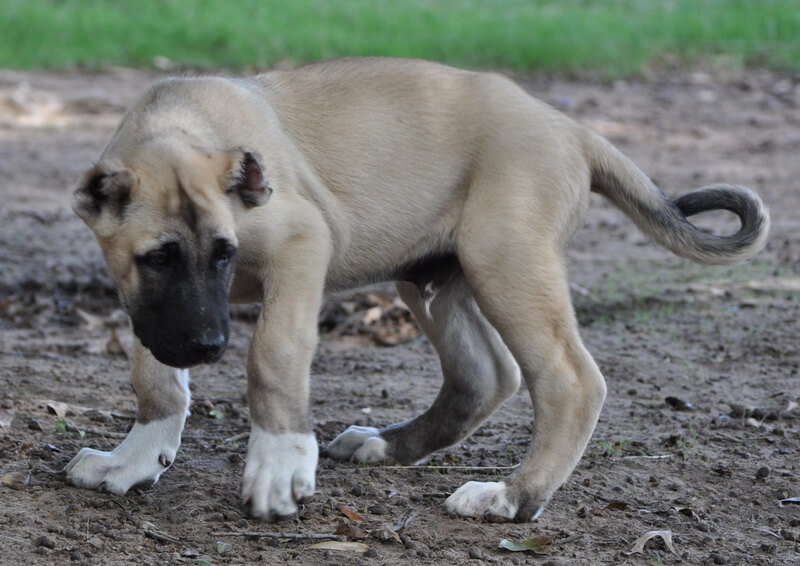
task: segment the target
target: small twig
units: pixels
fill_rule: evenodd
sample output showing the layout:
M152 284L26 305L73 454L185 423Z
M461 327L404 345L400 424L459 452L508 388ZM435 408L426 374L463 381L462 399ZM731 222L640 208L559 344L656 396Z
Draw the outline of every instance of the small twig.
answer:
M650 455L633 455L623 456L619 459L665 459L670 458L673 454L667 453L668 454Z
M621 501L618 499L608 498L596 493L594 493L584 489L583 491L588 495L596 499L605 503L617 503Z
M222 440L222 444L234 442L248 438L250 433L248 432L243 432Z
M438 465L422 465L418 466L412 465L391 465L381 466L382 469L403 469L424 470L428 469L433 470L446 470L469 471L488 471L509 470L513 470L519 467L521 465L519 464L508 466L460 466Z
M144 534L160 542L166 542L177 543L182 542L178 538L171 536L159 531L151 530L144 530Z
M570 282L569 286L571 290L572 290L581 295L587 297L596 302L600 302L600 299L596 295L592 293L587 289L575 283Z
M782 537L778 534L765 528L755 528L755 529L763 534L776 538L781 539Z
M408 515L399 519L397 523L393 525L393 530L398 533L407 527L417 516L417 512L412 510Z
M307 540L330 539L343 542L347 540L347 536L324 533L291 533L269 532L244 531L240 532L231 532L219 531L211 533L214 536L241 536L257 538L276 538L278 539Z

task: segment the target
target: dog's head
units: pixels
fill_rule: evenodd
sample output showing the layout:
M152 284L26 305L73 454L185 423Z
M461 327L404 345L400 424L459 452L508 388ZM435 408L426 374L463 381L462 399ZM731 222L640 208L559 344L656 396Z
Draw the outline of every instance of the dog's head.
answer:
M122 304L132 320L134 333L159 361L172 367L185 367L219 360L227 344L229 329L228 295L237 248L234 220L235 210L263 204L271 194L258 154L246 149L216 152L180 145L152 142L121 157L106 157L84 174L73 198L73 209L94 232L102 248L111 276L118 288Z

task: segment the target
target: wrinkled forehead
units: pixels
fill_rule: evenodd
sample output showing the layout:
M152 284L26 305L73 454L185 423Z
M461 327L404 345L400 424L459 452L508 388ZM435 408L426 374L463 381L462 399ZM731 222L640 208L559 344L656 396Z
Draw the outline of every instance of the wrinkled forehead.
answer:
M175 238L203 241L225 238L235 243L234 222L221 184L222 164L218 164L216 156L199 150L191 149L176 151L154 148L154 151L144 151L126 165L135 175L136 181L130 195L130 207L123 223L140 235L138 248L149 248L156 242L161 243Z

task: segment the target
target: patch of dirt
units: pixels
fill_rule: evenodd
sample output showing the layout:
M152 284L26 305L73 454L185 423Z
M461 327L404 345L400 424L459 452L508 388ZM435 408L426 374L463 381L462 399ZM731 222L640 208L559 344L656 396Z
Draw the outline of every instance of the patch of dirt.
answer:
M531 524L493 524L447 516L442 500L466 480L494 481L520 462L528 446L532 411L526 391L520 391L465 443L435 455L426 467L362 466L320 459L317 493L293 522L266 525L246 517L238 495L248 432L243 359L252 329L252 308L239 308L224 362L192 372L193 409L176 462L156 486L119 497L67 487L61 469L82 446L112 450L132 424L135 408L125 354L131 339L92 235L69 210L70 192L80 171L96 158L124 110L155 76L140 72L117 70L98 75L0 72L0 536L0 564L136 564L249 563L366 564L395 562L448 564L468 562L574 564L661 562L695 564L796 564L800 558L800 506L779 501L799 496L800 439L798 319L800 315L800 90L800 77L751 72L720 77L701 72L658 76L611 84L538 78L525 83L531 91L610 138L671 194L716 181L734 182L758 189L773 213L773 233L766 251L745 266L715 269L692 266L648 242L617 210L593 195L592 209L569 254L575 301L584 339L607 378L610 395L587 454L541 518ZM436 356L428 342L410 330L401 308L379 290L372 300L358 294L326 310L327 332L313 366L312 407L315 431L323 446L350 424L385 426L420 413L436 395L440 381ZM329 533L338 530L369 546L367 554L311 548L317 540L244 536L244 532ZM498 549L501 539L521 540L541 536L543 556ZM640 554L628 555L639 537L650 531L670 531L674 554L661 536L648 541ZM723 215L703 221L715 229L734 230L732 219ZM48 411L48 399L68 405L63 417Z

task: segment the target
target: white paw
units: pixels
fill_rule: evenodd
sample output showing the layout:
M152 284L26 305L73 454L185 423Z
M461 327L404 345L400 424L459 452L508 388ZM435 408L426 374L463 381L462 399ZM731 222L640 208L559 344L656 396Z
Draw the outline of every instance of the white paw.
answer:
M457 489L445 502L445 507L449 512L468 517L482 517L486 516L496 519L513 520L518 512L518 505L509 501L507 488L505 482L481 482L469 481Z
M66 467L67 481L78 487L93 489L100 488L115 494L124 494L133 486L146 483L151 484L155 483L163 472L172 465L180 444L180 438L185 419L185 415L178 415L165 419L144 424L136 422L127 436L117 448L110 452L105 452L88 448L82 448Z
M249 504L252 515L263 520L275 520L293 515L297 510L297 503L313 495L315 488L315 474L318 458L318 448L314 433L294 433L272 434L253 424L249 440L248 454L244 472L242 488L242 499Z
M387 443L379 434L379 429L372 427L351 426L329 443L327 454L332 458L338 460L350 460L361 463L377 463L386 459Z

